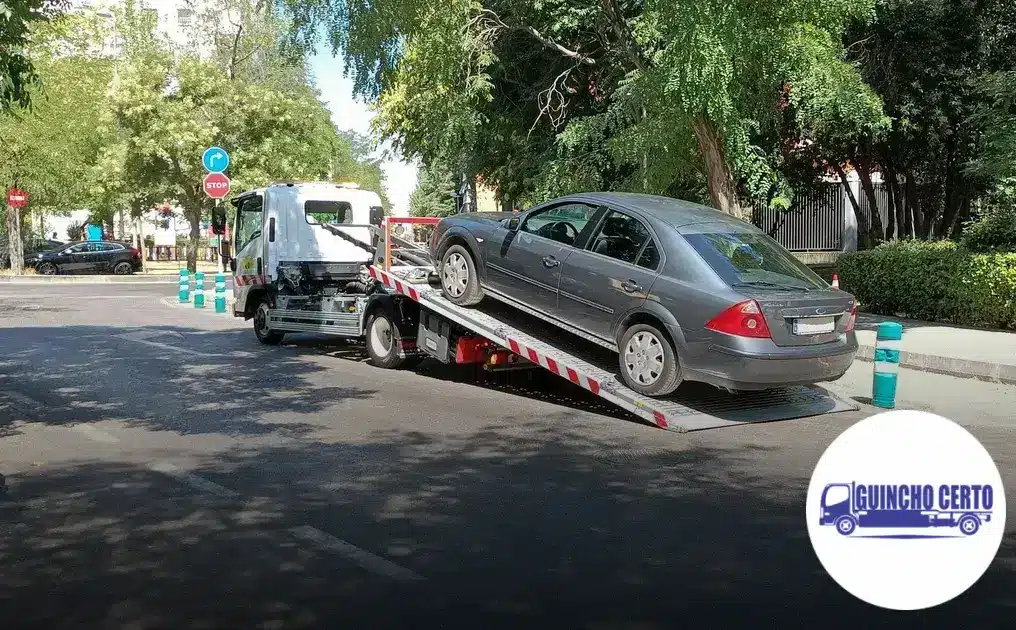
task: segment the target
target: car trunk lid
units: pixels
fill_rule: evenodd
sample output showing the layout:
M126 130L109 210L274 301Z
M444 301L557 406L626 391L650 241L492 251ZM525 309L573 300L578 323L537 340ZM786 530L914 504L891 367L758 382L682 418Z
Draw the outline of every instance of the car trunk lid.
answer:
M756 290L738 289L742 294L756 301L761 309L771 333L773 342L779 346L807 346L833 342L846 332L855 300L850 294L834 289L817 289L808 291Z

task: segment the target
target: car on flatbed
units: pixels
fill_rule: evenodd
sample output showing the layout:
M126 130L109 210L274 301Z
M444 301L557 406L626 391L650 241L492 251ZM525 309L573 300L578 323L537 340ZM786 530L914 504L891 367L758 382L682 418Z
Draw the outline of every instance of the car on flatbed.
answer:
M710 208L671 198L625 193L586 193L555 199L520 213L465 213L445 218L435 227L430 246L444 296L459 307L477 305L486 295L545 320L573 334L617 352L621 376L627 386L644 395L658 397L673 393L683 381L702 381L731 391L760 390L840 379L852 363L858 347L854 331L857 303L852 295L832 287L769 236L751 224Z

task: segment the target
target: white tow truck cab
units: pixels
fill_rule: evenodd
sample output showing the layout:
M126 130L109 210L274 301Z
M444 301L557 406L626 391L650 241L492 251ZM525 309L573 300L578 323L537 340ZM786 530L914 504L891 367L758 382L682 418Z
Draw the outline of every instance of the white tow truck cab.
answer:
M253 321L256 336L264 344L278 344L286 333L322 333L351 338L365 337L371 362L382 367L398 367L429 354L445 362L481 363L489 357L479 349L492 345L483 338L473 338L431 313L421 315L420 304L386 287L371 276L367 270L393 248L384 246L382 202L379 195L351 184L285 182L242 193L234 199L232 258L229 263L233 274L234 316ZM426 250L418 249L414 253L394 254L422 267L416 277L428 278L430 260ZM434 336L435 331L444 337L417 348L419 335ZM471 347L468 357L461 352L463 344Z

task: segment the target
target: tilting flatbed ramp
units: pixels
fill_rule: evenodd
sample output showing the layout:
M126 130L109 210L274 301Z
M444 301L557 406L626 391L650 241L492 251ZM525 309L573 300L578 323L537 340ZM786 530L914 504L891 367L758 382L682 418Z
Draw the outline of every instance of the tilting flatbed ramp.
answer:
M681 387L676 395L661 400L644 396L625 386L616 375L617 355L587 343L567 341L568 334L555 327L549 334L540 334L548 325L507 306L486 303L470 308L457 306L444 298L440 290L430 286L425 279L411 281L397 268L387 272L375 266L369 268L370 275L388 287L468 330L480 335L663 429L685 432L751 423L792 419L858 409L856 405L846 401L821 386L799 386L766 392L730 394L709 386L696 387L690 383ZM553 345L542 339L553 339Z

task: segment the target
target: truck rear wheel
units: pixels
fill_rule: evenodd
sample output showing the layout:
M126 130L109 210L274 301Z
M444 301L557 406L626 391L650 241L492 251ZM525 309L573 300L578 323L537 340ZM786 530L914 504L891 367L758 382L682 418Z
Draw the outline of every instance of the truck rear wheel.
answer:
M962 516L958 523L959 528L962 533L968 536L975 534L978 531L980 524L978 517L970 515Z
M269 326L270 321L269 316L270 305L268 296L265 296L262 300L254 314L253 321L254 330L257 337L260 342L267 345L276 345L280 343L284 337L284 333L271 330Z
M395 369L402 366L405 362L401 354L402 338L396 325L382 308L370 315L366 328L366 347L369 358L369 363L377 367L388 369Z

